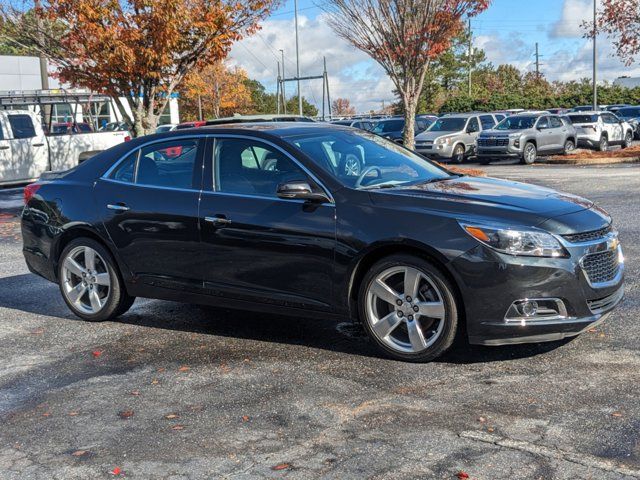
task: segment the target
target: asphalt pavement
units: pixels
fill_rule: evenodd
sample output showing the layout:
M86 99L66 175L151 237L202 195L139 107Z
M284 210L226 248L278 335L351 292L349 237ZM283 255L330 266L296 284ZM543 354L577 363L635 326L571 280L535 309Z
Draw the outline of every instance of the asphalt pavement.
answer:
M29 273L22 258L19 225L21 190L0 190L0 479L205 478L452 479L598 479L640 478L640 281L640 166L586 167L500 165L483 167L490 175L544 185L591 198L613 215L626 254L627 268L626 298L605 324L573 340L543 344L497 347L470 346L461 340L448 355L430 364L418 365L382 359L359 331L346 324L138 299L131 310L117 321L94 324L80 321L67 310L55 285Z

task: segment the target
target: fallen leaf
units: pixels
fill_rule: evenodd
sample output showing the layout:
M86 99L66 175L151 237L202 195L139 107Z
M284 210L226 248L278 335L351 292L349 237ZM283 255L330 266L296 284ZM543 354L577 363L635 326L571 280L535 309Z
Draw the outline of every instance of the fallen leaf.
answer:
M100 357L102 355L103 351L99 350L96 350L92 352L93 357L96 358Z
M248 417L250 416L245 415L242 417L242 421L244 422L248 422L250 418Z
M276 471L283 470L291 468L291 464L287 463L281 463L271 467L272 470Z
M487 431L491 433L494 432L495 429L493 427L489 427L488 426Z
M110 473L115 476L120 475L121 471L122 470L118 467L115 467Z
M125 410L127 411L122 411L118 412L118 416L122 419L127 419L133 416L134 415L134 411L130 410Z
M478 420L481 424L482 423L486 422L486 419L485 418L481 416L481 417L478 418Z
M462 471L459 471L456 475L457 478L461 480L470 478L469 477L469 476L466 472Z
M594 333L597 332L597 329L595 328L592 328L588 329L589 334L590 333Z
M179 366L178 371L183 372L189 371L191 367L184 365L180 367Z
M85 450L78 450L71 453L72 456L76 456L77 457L86 455L89 452Z
M163 367L161 367L157 369L157 372L161 373L166 371L167 370Z
M183 430L185 428L184 425L174 425L172 428L172 430Z
M133 390L135 391L131 391L130 394L133 396L139 396L140 394L141 393L137 390Z
M618 411L611 413L611 416L616 417L621 417L624 415L620 412Z
M48 417L52 414L49 412L44 412L42 415L42 416L47 417Z
M71 413L70 411L68 415L71 416L78 416L79 414L80 413L76 411L72 411Z
M154 385L159 383L158 379L156 378L154 378L151 382L151 384L155 384Z
M44 329L42 328L38 328L30 331L31 334L34 335L40 335L44 333Z
M174 413L172 413L164 416L166 417L164 418L169 419L174 419L179 418L179 415Z

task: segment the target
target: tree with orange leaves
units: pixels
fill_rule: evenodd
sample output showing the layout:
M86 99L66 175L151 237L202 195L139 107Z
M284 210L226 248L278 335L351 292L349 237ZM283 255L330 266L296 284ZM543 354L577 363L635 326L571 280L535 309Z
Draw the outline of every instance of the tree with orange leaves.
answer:
M251 93L247 85L248 76L242 69L236 68L230 69L221 61L209 65L202 69L189 74L179 88L181 101L180 105L181 113L185 120L194 120L199 119L199 111L201 107L203 118L216 118L230 116L236 113L248 113L252 108L252 102Z
M332 114L336 116L351 116L356 114L356 109L350 103L349 99L343 98L336 98L332 103Z
M448 49L453 39L463 28L462 20L464 15L473 16L488 8L490 0L328 0L329 21L336 33L357 48L366 53L381 65L392 81L401 98L404 107L405 125L403 136L404 145L410 148L414 148L415 117L420 94L431 62Z
M614 47L619 58L628 66L633 63L636 56L640 54L640 0L602 0L601 7L597 14L595 29L594 28L593 22L586 22L582 25L586 32L586 36L592 38L595 33L604 33L613 40Z
M276 5L276 0L49 0L40 7L34 7L35 16L43 21L31 21L17 5L3 8L2 17L16 36L29 40L50 59L57 69L60 80L76 86L126 99L132 113L128 119L138 136L155 131L159 116L164 110L173 92L189 72L225 58L233 43L258 30L258 24ZM56 35L42 25L56 25Z

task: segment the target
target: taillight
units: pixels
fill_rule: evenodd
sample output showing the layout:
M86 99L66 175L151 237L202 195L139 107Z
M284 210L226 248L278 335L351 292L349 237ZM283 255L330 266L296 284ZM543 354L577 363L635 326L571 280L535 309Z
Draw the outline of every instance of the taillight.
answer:
M124 142L127 142L131 140L131 136L128 135L124 137Z
M23 195L25 206L29 202L40 188L43 184L35 183L31 183L33 184L28 184L24 189Z

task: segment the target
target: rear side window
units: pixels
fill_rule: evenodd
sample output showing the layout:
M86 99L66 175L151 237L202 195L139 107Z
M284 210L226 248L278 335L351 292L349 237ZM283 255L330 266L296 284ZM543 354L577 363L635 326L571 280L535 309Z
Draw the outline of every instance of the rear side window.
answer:
M8 119L13 135L14 139L20 139L31 138L36 136L35 129L31 117L28 115L8 115Z
M495 124L493 117L490 115L482 115L484 116L480 116L480 119L483 130L492 129Z
M563 126L563 124L561 120L557 117L549 117L550 123L551 128L559 128Z
M137 161L139 150L135 150L135 151L129 154L118 166L112 173L110 177L111 179L127 183L134 183L135 179L135 174Z

